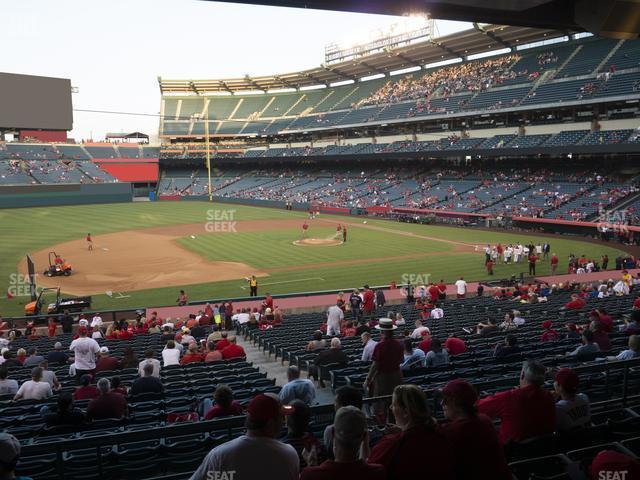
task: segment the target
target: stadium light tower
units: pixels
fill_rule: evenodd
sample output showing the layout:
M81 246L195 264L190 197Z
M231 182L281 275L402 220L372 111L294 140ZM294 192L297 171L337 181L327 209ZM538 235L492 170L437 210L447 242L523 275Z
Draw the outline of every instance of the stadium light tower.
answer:
M213 202L212 190L211 175L210 143L209 134L209 126L208 122L209 114L209 102L206 102L204 114L197 113L191 114L191 121L194 122L200 119L204 120L205 138L205 154L208 178L208 192L209 202Z

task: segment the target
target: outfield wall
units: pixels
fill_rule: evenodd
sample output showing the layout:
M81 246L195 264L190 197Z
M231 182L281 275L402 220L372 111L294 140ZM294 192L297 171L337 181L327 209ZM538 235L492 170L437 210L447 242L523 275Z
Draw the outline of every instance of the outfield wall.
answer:
M106 183L104 184L71 184L4 186L0 186L0 208L14 208L69 205L115 203L129 202L133 200L132 183Z

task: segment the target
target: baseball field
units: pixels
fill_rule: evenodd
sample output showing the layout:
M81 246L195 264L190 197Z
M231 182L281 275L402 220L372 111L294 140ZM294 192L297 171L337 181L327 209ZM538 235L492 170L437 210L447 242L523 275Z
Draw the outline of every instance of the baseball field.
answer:
M466 280L486 280L483 248L486 243L544 242L545 238L530 234L516 234L451 227L418 225L353 217L319 215L310 221L306 213L266 208L186 201L182 202L155 202L0 210L0 314L6 316L22 315L28 298L25 278L27 253L35 260L38 287L59 286L65 294L93 296L93 309L103 310L145 306L174 305L179 290L184 289L192 300L249 295L246 276L258 276L260 293L284 293L361 287L365 283L381 285L413 276L429 274L436 280L453 281L463 274ZM551 249L561 258L558 273L566 272L566 258L572 253L597 258L606 253L612 259L621 253L618 249L582 241L577 237L550 238ZM42 274L48 266L48 253L54 251L72 265L73 275L48 278ZM494 278L504 278L526 270L526 265L496 265ZM548 262L540 262L537 275L550 274ZM347 242L337 230L338 224L347 225ZM93 251L88 251L87 232L93 236ZM304 240L302 227L306 221L309 226Z

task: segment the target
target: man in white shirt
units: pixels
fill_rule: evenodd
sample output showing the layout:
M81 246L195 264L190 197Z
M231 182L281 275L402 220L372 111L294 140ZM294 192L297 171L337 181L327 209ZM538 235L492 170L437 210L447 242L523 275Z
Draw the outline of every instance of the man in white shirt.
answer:
M15 395L13 400L16 401L21 399L30 400L41 400L52 396L52 390L50 384L42 380L42 367L34 367L32 370L32 380L25 381L20 387Z
M467 284L464 280L463 277L459 277L461 278L455 282L455 285L457 294L457 298L465 298L467 290Z
M361 335L361 339L363 346L363 351L361 359L363 361L371 361L372 359L373 351L378 342L374 341L371 337L371 334L368 332L363 332Z
M514 316L513 321L518 327L524 325L526 322L524 318L522 318L521 313L520 311L514 310L513 313Z
M234 316L235 317L238 324L241 325L248 323L250 320L250 314L245 310L247 309L243 309L242 312L235 315ZM232 316L232 321L233 319L233 317Z
M90 325L92 329L97 326L98 328L102 327L103 323L103 321L100 315L100 313L96 312L93 318L92 317L91 325Z
M444 313L443 309L436 305L433 309L430 314L430 318L436 320L440 319L444 317Z
M17 381L12 379L8 379L8 372L6 368L0 366L0 395L15 395L18 390L18 385Z
M421 339L423 335L424 332L430 333L430 329L422 324L422 322L420 319L416 319L415 323L415 327L416 327L413 331L410 336L413 339Z
M327 315L327 335L332 336L340 336L340 324L344 317L344 313L341 308L336 305L332 305L334 306L329 307Z
M192 480L209 480L214 477L220 472L234 472L233 479L238 480L250 480L262 478L284 480L298 480L300 463L298 455L293 447L278 440L283 425L284 415L292 413L292 408L282 406L276 395L268 393L258 395L251 400L247 409L246 434L214 448L205 458L200 466L189 479Z
M76 374L76 380L79 381L80 377L85 374L92 374L96 367L96 359L95 355L100 351L100 347L96 340L87 337L87 329L84 327L80 327L78 331L79 337L71 342L69 349L74 352L74 362Z
M152 376L159 378L160 376L160 361L154 358L155 354L154 349L147 349L144 354L145 358L139 364L138 372L141 377L145 376L144 371L144 366L147 364L153 364L153 369Z
M169 340L165 348L162 352L163 364L164 367L171 365L179 365L180 359L180 350L176 349L176 344L174 340Z

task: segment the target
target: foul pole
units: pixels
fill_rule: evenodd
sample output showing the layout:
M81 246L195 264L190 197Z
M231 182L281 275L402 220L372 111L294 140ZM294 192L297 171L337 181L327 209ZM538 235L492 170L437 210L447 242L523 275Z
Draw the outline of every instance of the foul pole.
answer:
M209 202L213 202L212 190L211 175L211 165L210 150L209 127L209 102L207 99L206 104L204 121L205 131L205 141L206 157L206 161L208 176L208 190Z

